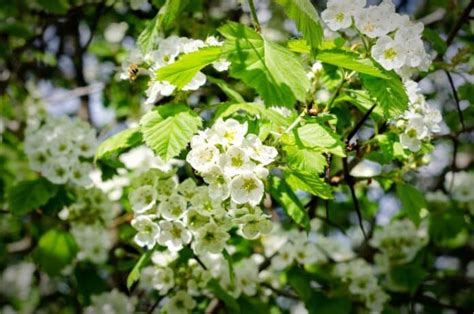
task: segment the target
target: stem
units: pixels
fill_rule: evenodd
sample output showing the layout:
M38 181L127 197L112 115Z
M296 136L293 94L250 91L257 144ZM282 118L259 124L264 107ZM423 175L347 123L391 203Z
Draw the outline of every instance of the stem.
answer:
M469 15L471 11L474 7L474 0L471 0L469 4L463 12L460 18L449 34L447 39L446 42L447 46L450 46L463 24L468 20L469 20Z
M284 134L286 134L292 131L299 123L302 119L306 113L306 110L303 110L300 114L292 123L284 132Z
M333 96L328 103L325 108L327 110L331 107L335 100L339 95L341 91L343 86L355 73L355 71L352 71L349 75L345 76L346 75L342 75L344 76L337 88L335 94L334 92Z
M255 30L260 33L261 32L261 28L256 11L253 0L248 0L249 8L250 8L250 12L254 26Z

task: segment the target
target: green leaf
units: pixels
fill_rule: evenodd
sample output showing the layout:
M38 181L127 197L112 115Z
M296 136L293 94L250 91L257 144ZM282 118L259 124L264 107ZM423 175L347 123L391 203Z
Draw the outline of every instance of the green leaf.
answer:
M322 152L313 149L309 149L295 145L285 145L282 149L286 152L287 158L288 166L293 169L310 173L312 173L315 175L322 173L324 169L327 164L326 159Z
M169 104L157 107L155 110L149 112L143 116L140 122L141 131L146 144L156 152L162 159L166 161L178 155L187 145L193 136L202 125L202 121L200 117L185 105L181 104Z
M301 190L310 193L323 199L329 199L333 198L332 191L331 187L320 178L312 173L306 172L291 170L285 172L285 178L288 184L295 190Z
M144 56L145 55L156 47L156 41L159 35L159 28L158 21L159 14L157 14L154 19L148 22L148 23L144 30L140 34L137 39L137 45Z
M43 235L39 240L38 244L33 253L33 258L44 271L50 275L59 275L62 269L70 264L73 260L77 252L77 246L72 235L63 231L52 229Z
M437 32L430 28L425 28L423 31L423 37L427 39L431 44L434 50L440 54L443 55L446 51L448 47L447 46L446 41L441 38Z
M249 114L253 116L255 116L261 114L265 112L265 108L262 104L256 103L239 103L235 104L224 104L219 106L214 115L214 119L223 118L227 117L235 113L240 111L244 111Z
M415 224L419 224L420 220L420 213L423 208L427 209L427 204L423 193L421 192L415 187L409 184L399 183L397 186L397 194L402 204L402 209L407 215Z
M297 29L302 33L304 38L314 51L319 47L323 38L323 30L318 13L312 4L310 0L277 0L284 8L287 15L296 22Z
M138 127L134 128L130 128L122 131L108 138L100 144L98 148L95 156L95 160L107 159L118 156L123 152L130 148L134 147L138 145L143 141L142 136Z
M90 298L92 295L99 294L102 292L107 291L107 286L105 280L99 275L98 270L94 264L88 263L80 263L74 267L74 276L77 282L77 289L80 296L81 303L84 305L90 304Z
M24 181L17 184L10 189L7 198L10 210L14 215L24 215L48 203L48 201L56 195L58 189L57 186L51 183L43 177L34 180Z
M153 252L152 250L148 250L142 255L129 274L127 278L127 286L128 290L130 290L133 284L139 280L140 276L141 269L146 266L149 262L151 258Z
M299 140L302 145L308 148L325 148L325 150L342 157L346 156L345 155L344 150L344 146L339 136L333 131L329 128L318 123L308 123L296 129L297 139L296 137L297 144Z
M293 219L296 223L303 227L308 231L310 227L310 220L308 214L304 208L303 204L284 180L279 178L275 176L271 176L271 185L270 192L272 196L283 208L288 216Z
M313 290L310 284L309 275L306 274L304 270L298 267L294 266L288 270L287 275L289 285L294 289L296 293L301 299L305 303L311 299Z
M165 30L169 29L172 24L179 16L184 9L190 4L190 0L167 0L166 2L160 10L158 14L158 24L161 29Z
M221 47L210 46L210 47L203 48L197 51L182 55L177 61L169 65L162 67L156 71L156 76L158 80L167 81L181 89L192 80L197 73L203 68L213 62L218 60L221 55Z
M458 90L459 98L463 100L468 100L471 105L474 104L474 84L470 83L466 83L461 86L460 86Z
M231 61L230 74L231 76L241 80L250 87L255 88L257 92L261 95L266 105L282 105L290 107L294 105L296 100L304 101L306 96L306 92L310 86L303 66L295 55L285 48L266 40L259 34L253 30L243 25L234 22L230 22L219 28L219 31L226 39L223 49L227 59Z
M427 271L418 263L411 263L406 265L394 266L392 267L388 276L389 287L391 290L400 292L407 291L412 293L416 291L419 285L423 282L424 278L428 275Z
M467 224L463 215L462 212L456 211L451 209L443 212L434 213L430 214L429 225L429 232L430 240L439 245L443 246L447 244L465 230Z
M137 40L137 44L143 54L145 54L154 49L161 30L162 32L168 29L174 21L185 8L189 4L189 0L167 0L153 20L150 21L145 28L140 34Z
M370 59L362 59L359 55L355 53L342 50L334 49L329 50L323 50L318 52L314 57L321 62L337 66L375 77L386 79L390 79L390 77L385 74L378 68L374 64Z
M222 301L223 301L230 313L240 313L240 307L236 300L225 291L220 285L216 279L211 279L208 283L208 288L216 297Z
M42 8L51 13L61 15L67 13L70 7L68 0L37 0L38 3Z
M399 77L392 73L385 72L391 76L391 79L384 80L371 76L362 74L361 76L363 85L370 95L383 109L385 117L387 119L396 117L403 113L408 108L408 97L406 93L405 88Z
M207 79L211 82L215 84L224 92L231 102L236 103L245 103L244 99L238 92L233 89L223 80L208 76L207 75Z

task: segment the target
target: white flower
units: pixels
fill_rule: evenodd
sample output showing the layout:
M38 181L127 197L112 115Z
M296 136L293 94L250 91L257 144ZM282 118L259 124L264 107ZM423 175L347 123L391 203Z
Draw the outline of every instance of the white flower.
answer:
M258 273L258 267L256 263L250 258L249 258L240 262L234 269L235 273L236 284L245 295L251 296L255 295L257 291Z
M406 56L405 48L404 43L393 39L388 36L383 36L378 39L376 44L372 48L372 55L377 62L382 65L385 69L390 70L399 68L403 66L405 62Z
M376 162L366 159L364 159L358 163L351 169L350 174L352 176L357 177L361 177L365 178L374 177L380 175L382 171L382 165Z
M413 117L409 122L404 133L400 134L400 142L403 147L407 148L413 152L417 152L421 147L421 139L427 136L428 131L425 125L422 117Z
M74 224L70 230L74 237L75 241L79 247L79 251L76 257L80 260L89 260L94 263L99 264L106 262L108 255L108 251L112 245L112 239L109 230L98 224L92 225L78 224Z
M196 301L188 294L184 291L178 291L174 296L170 298L169 303L166 304L167 313L172 314L176 314L191 313L191 311L196 305Z
M233 119L229 119L225 120L220 119L215 122L213 129L214 131L219 143L225 146L240 145L243 141L248 129L248 126L246 122L242 124L237 121Z
M239 219L242 224L241 230L244 237L248 239L253 239L257 238L261 234L267 234L271 232L273 226L272 222L268 219L260 215L248 214Z
M80 186L86 186L92 183L92 181L90 177L90 173L92 172L92 166L90 163L80 162L81 163L76 163L71 166L70 172L70 176L71 182Z
M124 294L114 289L110 292L105 292L99 295L93 295L91 299L92 299L92 304L84 309L84 314L130 314L135 312L135 306L137 302L136 298L134 297L129 298Z
M71 151L73 149L72 144L72 139L65 135L60 135L62 136L57 136L54 141L50 142L49 149L52 155L61 156L68 156L68 155Z
M139 246L144 247L151 249L155 246L160 230L157 224L150 219L150 217L143 215L136 217L131 221L131 225L138 231L134 238L134 240Z
M209 222L198 230L195 236L194 249L197 254L202 254L207 252L214 253L220 253L223 249L227 240L230 238L229 234L223 230L220 226L213 222Z
M354 16L356 26L360 32L369 37L372 38L383 36L394 30L394 25L389 21L393 21L393 14L387 10L387 7L381 6L372 6L358 11Z
M146 92L147 100L146 98L145 104L153 104L157 101L163 96L170 96L173 92L175 90L176 86L173 85L166 81L158 81L154 80L149 82L149 86Z
M220 41L214 36L208 36L205 41L205 44L209 46L222 46L223 44L224 43Z
M157 181L156 188L158 194L157 199L161 201L165 201L166 200L172 195L173 195L176 189L178 182L177 184L177 180L175 177L171 177L171 178L160 180Z
M196 73L196 74L191 81L182 88L182 90L187 91L192 90L196 90L206 83L206 76L200 71Z
M282 270L291 264L292 264L295 258L295 251L293 246L291 243L287 242L278 250L278 254L272 259L271 263L272 267L276 270Z
M246 150L236 146L231 146L225 154L221 155L220 162L221 168L222 166L223 171L226 176L232 177L236 175L245 171L252 171L256 165L250 161L249 155Z
M167 294L174 285L174 276L173 271L170 267L167 267L163 268L158 268L155 272L153 278L153 288L154 288L159 291L160 294L163 295Z
M187 203L186 199L182 196L177 194L174 194L167 200L160 203L158 207L158 211L162 216L164 218L168 220L175 220L179 219L184 216L187 208Z
M245 173L236 176L233 178L230 184L231 197L234 202L238 204L243 204L248 203L252 205L257 205L261 200L263 196L264 192L264 186L262 182L255 174L251 173Z
M148 185L143 185L145 186L141 186L129 193L129 198L131 205L133 209L136 213L143 213L151 209L155 205L157 198L157 192L152 186Z
M46 150L39 150L33 152L29 154L29 164L32 170L43 172L51 162L50 158L52 158Z
M321 262L327 262L327 257L316 247L315 243L305 241L301 241L294 244L295 259L301 264L305 265L310 264Z
M178 221L172 221L174 222L166 221L160 221L159 225L161 230L158 239L158 243L162 245L167 246L169 250L174 251L178 251L182 249L183 245L188 244L191 240L191 233L187 230L185 228L182 222Z
M202 145L192 149L188 154L186 160L192 167L198 171L202 172L206 172L212 167L216 165L219 159L219 151L214 145L206 144Z
M245 146L250 152L250 158L259 162L264 165L267 165L274 161L278 154L278 152L275 148L271 146L263 145L258 136L249 133L246 137Z
M50 182L57 184L65 184L68 180L70 175L70 171L69 160L62 158L58 159L50 162L54 162L54 164L49 164L46 169L45 174L45 175Z
M205 43L201 40L197 40L185 38L180 38L180 43L181 49L183 53L189 53L194 52L200 49L201 48L205 47Z
M227 199L230 195L229 182L230 184L230 178L223 173L220 167L216 166L212 166L203 176L204 181L209 184L209 196L213 199L223 200Z
M321 13L321 17L323 20L332 31L336 31L340 29L344 29L350 27L352 23L352 20L350 12L348 12L347 3L346 5L345 1L341 3L333 3L332 5L328 5L327 9Z
M227 71L230 66L231 64L232 63L227 60L223 58L212 63L212 65L218 72Z

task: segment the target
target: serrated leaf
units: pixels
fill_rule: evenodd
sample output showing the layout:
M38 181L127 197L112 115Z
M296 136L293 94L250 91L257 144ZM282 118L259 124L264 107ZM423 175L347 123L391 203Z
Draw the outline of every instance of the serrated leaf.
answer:
M382 80L373 76L362 74L361 75L363 86L369 93L369 94L383 109L385 118L388 119L395 118L404 112L408 106L408 97L406 93L405 88L399 77L392 73L386 72L387 75L390 75L391 79Z
M24 215L35 209L47 204L49 200L55 196L58 190L58 187L42 177L38 178L38 179L20 182L10 189L7 198L10 211L16 215Z
M230 313L241 313L239 304L238 304L236 300L224 290L216 279L211 279L208 283L207 287L216 297L222 301L223 301Z
M222 51L222 47L209 47L203 48L197 51L182 55L177 61L169 65L162 67L156 71L156 78L161 81L166 81L176 86L181 89L192 80L199 71L206 66L219 59Z
M275 176L271 176L271 185L270 192L272 196L283 208L288 216L294 221L298 224L303 227L308 231L310 227L310 220L308 214L304 208L303 204L284 180L279 178Z
M298 30L302 33L304 38L312 48L315 51L320 45L323 38L323 30L319 16L316 10L312 4L310 0L277 0L284 8L286 13L289 17L295 21Z
M123 152L128 149L136 146L142 142L142 136L138 127L134 128L130 128L122 131L108 138L100 144L98 148L95 156L95 160L107 159L113 157L117 156Z
M338 135L329 128L318 123L308 123L296 129L297 141L300 141L304 147L311 148L323 148L327 151L342 157L346 156L345 155L344 150L344 146L341 140Z
M130 290L133 284L139 280L140 276L141 269L146 266L149 262L151 258L153 252L154 251L151 250L147 251L142 255L129 274L127 278L127 289Z
M359 55L355 53L342 50L334 49L329 50L325 50L319 51L314 58L324 63L330 64L350 70L376 77L386 79L390 79L390 77L382 72L380 69L375 66L373 62L369 59L362 59Z
M303 171L317 175L323 172L325 167L327 164L326 159L322 152L316 150L299 147L296 145L285 145L282 149L286 152L288 165L291 168L296 170Z
M61 270L72 262L77 252L77 246L72 235L67 232L52 229L40 237L38 244L33 253L33 257L36 263L38 263L42 270L43 270L50 275L56 275L60 274Z
M147 145L155 151L162 159L166 161L178 155L187 145L193 136L202 125L202 119L188 107L182 104L169 104L157 107L155 110L149 112L143 116L140 122L140 126L143 137Z
M160 10L158 14L159 18L159 25L163 30L167 30L177 18L181 12L185 9L190 2L190 0L167 0Z
M423 208L427 209L427 204L423 193L413 186L408 184L398 183L396 191L398 196L402 204L402 209L407 215L415 224L419 224L420 220L421 220L420 213Z
M289 169L284 172L286 182L295 190L301 190L324 199L329 199L333 198L331 186L326 183L319 177L311 173L304 172L300 171L290 170Z
M304 101L309 87L309 81L303 66L295 55L285 48L266 40L259 34L253 30L241 24L230 22L219 28L219 32L226 38L223 51L229 61L231 61L230 74L231 76L241 80L247 85L255 89L262 97L266 105L270 106L272 105L292 107L297 100Z

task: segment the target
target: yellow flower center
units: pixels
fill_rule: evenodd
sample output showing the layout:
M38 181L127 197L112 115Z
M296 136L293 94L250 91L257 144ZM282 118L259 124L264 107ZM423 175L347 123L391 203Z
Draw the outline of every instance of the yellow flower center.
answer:
M395 49L394 48L390 48L384 51L384 58L387 59L392 59L396 57L397 55L397 53Z
M337 22L341 22L343 21L345 16L344 13L340 12L337 14L336 13L336 18L335 16Z
M257 188L257 184L256 184L255 180L251 179L245 179L243 185L243 189L248 192L249 192Z

